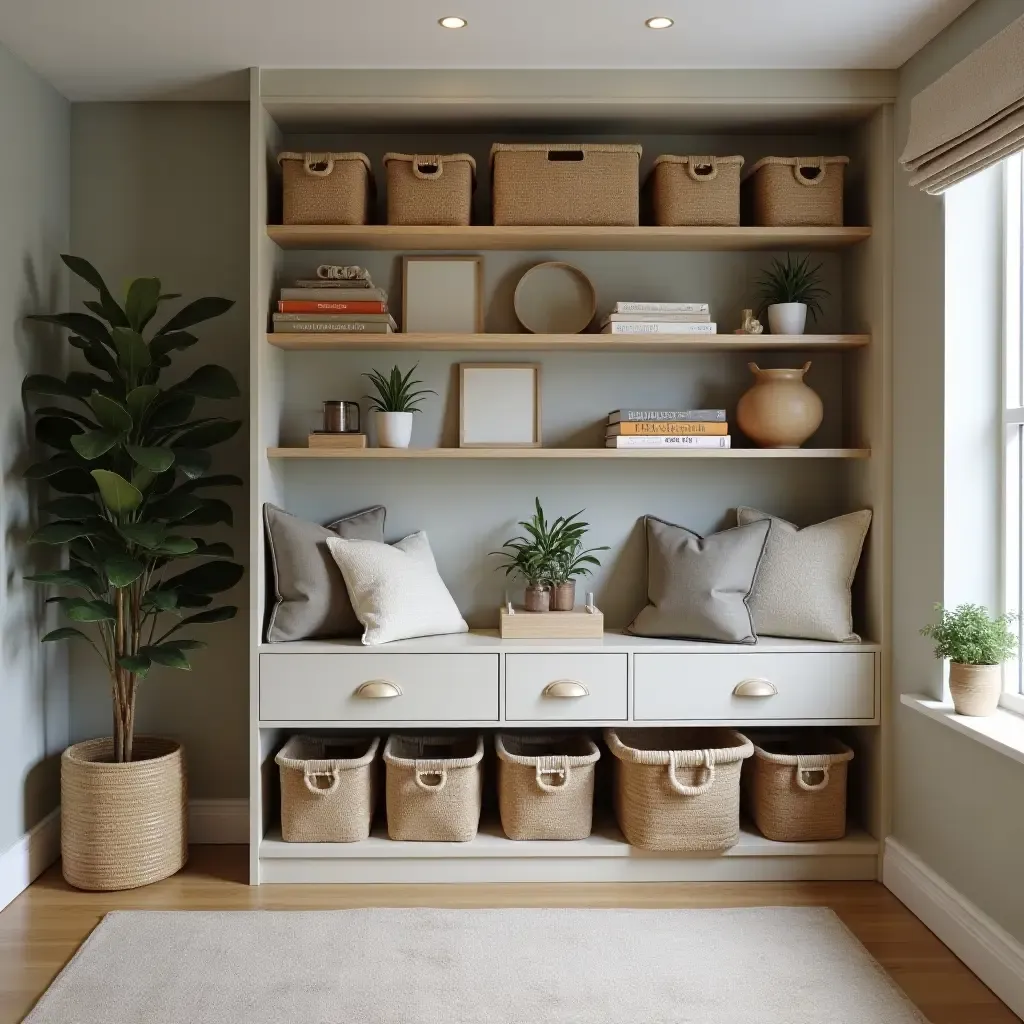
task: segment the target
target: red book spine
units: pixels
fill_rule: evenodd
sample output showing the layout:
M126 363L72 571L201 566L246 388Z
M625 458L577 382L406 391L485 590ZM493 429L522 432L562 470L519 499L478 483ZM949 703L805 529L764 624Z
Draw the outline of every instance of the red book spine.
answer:
M351 313L356 314L387 313L387 304L379 301L318 301L296 300L279 300L278 305L278 312L285 313Z

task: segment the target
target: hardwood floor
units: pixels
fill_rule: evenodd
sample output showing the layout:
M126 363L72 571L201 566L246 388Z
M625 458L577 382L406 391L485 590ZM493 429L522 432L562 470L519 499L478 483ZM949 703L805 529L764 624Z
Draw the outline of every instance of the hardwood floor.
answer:
M339 909L369 906L436 906L453 907L552 906L665 908L763 906L826 906L834 910L876 959L880 961L933 1024L1014 1024L1018 1019L882 886L872 882L753 883L406 886L281 885L253 887L246 885L246 851L241 847L193 847L190 863L180 875L146 888L111 894L82 893L68 887L55 866L0 914L0 1023L19 1022L104 914L114 909Z

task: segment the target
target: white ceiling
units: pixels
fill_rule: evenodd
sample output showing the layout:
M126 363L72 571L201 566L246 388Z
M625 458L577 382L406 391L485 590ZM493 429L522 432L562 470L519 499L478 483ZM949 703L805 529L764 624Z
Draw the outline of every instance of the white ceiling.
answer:
M0 0L0 40L71 99L81 101L188 97L205 98L239 97L245 81L237 72L251 66L305 68L897 68L968 6L972 0L504 0L83 0ZM675 27L661 31L647 30L643 20L656 14L675 18ZM437 18L457 14L469 20L467 29L441 30Z

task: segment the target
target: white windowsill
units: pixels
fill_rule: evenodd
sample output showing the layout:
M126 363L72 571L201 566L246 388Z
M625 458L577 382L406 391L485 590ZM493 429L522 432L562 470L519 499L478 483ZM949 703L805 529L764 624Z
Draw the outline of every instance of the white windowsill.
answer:
M991 717L969 717L955 714L951 705L916 694L903 694L900 699L902 704L960 733L976 740L993 750L1006 755L1024 765L1024 716L1001 707Z

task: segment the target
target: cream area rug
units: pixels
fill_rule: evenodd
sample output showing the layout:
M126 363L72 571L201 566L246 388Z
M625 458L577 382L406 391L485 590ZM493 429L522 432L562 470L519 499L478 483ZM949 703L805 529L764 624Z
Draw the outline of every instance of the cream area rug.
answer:
M28 1024L466 1024L920 1024L924 1019L833 913L824 909L769 908L710 910L363 910L308 912L116 912L106 916L27 1019Z

